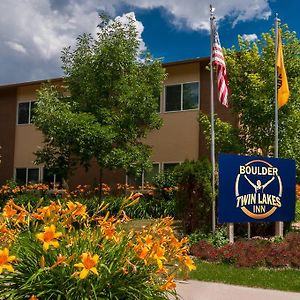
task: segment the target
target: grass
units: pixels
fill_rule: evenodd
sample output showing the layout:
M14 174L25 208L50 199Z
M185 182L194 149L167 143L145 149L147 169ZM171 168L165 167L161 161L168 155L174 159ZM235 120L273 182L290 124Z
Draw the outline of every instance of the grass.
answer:
M273 289L287 291L300 292L300 270L294 269L273 269L251 268L237 268L231 265L202 262L196 259L197 269L189 274L192 279L211 282L220 282L224 283L252 287L256 287L268 289Z

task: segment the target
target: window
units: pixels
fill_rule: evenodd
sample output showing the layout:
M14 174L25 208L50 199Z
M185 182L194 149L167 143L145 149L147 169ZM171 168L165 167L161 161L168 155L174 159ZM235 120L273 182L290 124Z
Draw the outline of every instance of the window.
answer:
M16 171L15 181L19 184L21 185L26 184L27 173L27 169L25 168L17 168Z
M31 124L32 122L32 118L34 115L34 113L35 101L31 101L27 102L19 102L18 105L18 111L17 120L17 124Z
M127 184L136 188L142 188L147 182L151 184L152 183L155 176L158 175L159 171L159 163L153 163L152 167L153 168L147 171L145 171L140 175L127 174Z
M198 109L199 99L199 82L193 82L191 83L187 83L174 85L170 85L165 87L165 111L178 111L194 109Z
M128 174L127 177L127 184L130 186L134 186L132 187L138 188L142 186L143 181L143 177L142 175Z
M166 172L170 172L174 171L175 167L181 163L177 162L173 162L171 163L163 163L163 171Z
M159 163L153 163L152 168L151 170L145 171L144 178L144 182L147 183L145 182L153 183L153 181L154 177L158 175L159 173Z
M18 184L19 184L38 183L40 178L40 172L39 168L16 168L15 179Z

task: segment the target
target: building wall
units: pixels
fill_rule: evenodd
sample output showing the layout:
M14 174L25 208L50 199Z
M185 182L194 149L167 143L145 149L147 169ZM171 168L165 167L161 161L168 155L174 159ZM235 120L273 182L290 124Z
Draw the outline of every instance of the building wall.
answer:
M0 170L0 183L5 183L9 179L13 179L14 169L14 160L15 142L14 135L15 137L16 121L16 106L17 92L16 88L6 88L0 90L0 146L1 146L0 153L1 157Z
M165 91L162 92L161 99L161 109L160 114L163 120L163 125L160 130L151 132L147 137L145 142L153 147L152 161L160 164L167 163L181 162L187 159L193 160L203 157L209 157L209 152L206 148L204 136L198 122L199 109L210 115L210 74L206 67L209 63L208 59L200 59L183 62L165 64L167 76L165 85L179 84L193 82L199 82L199 108L186 111L165 112ZM36 167L33 163L35 157L33 153L42 145L43 139L42 133L35 128L32 124L27 124L17 125L17 103L31 101L36 99L36 91L42 82L34 83L14 85L6 88L0 87L0 128L5 128L0 134L0 144L3 148L0 152L2 155L2 164L0 164L0 183L2 183L7 179L13 177L15 168L32 168ZM94 183L99 182L99 169L95 161L88 173L83 168L79 168L71 177L68 185L73 188L78 184ZM103 171L103 181L115 183L120 182L125 182L125 178L124 174L108 171ZM229 110L225 109L217 100L216 95L217 92L215 88L215 110L223 119L234 122L234 118L230 115ZM56 84L62 84L61 79L54 80Z
M200 110L196 109L185 111L165 112L165 90L163 90L161 98L161 116L163 120L163 125L160 130L152 132L147 136L146 143L153 147L152 161L161 163L166 162L181 162L187 159L198 159L199 147L199 125L197 119L199 111ZM165 85L179 84L193 82L200 82L200 92L202 88L200 80L200 71L198 62L192 62L187 64L171 65L166 67L167 78L165 82ZM200 104L202 99L200 98Z

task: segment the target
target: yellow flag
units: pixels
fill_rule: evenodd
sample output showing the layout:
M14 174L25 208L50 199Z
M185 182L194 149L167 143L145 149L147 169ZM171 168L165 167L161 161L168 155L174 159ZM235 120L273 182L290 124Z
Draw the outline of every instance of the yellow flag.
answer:
M279 108L286 104L288 100L289 96L289 89L288 84L287 77L284 65L283 54L281 38L281 31L279 28L278 34L278 38L277 59L276 63L277 71L277 80L278 100L278 108Z

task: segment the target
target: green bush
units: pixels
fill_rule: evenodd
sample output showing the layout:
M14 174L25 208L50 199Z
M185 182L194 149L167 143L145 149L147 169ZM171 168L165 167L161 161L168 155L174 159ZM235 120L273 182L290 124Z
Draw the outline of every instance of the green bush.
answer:
M206 160L190 161L186 161L175 168L176 179L178 183L178 188L176 206L176 212L179 218L182 220L184 229L188 235L197 229L200 229L205 232L209 231L211 227L211 201L212 197L211 176L211 165L209 161L205 159Z
M8 202L0 216L0 226L1 230L0 241L0 299L13 299L17 300L30 299L48 300L53 299L69 300L94 299L120 300L131 299L170 299L170 295L176 296L174 277L177 273L195 269L194 263L188 254L189 249L186 244L186 239L180 240L175 237L172 227L172 222L170 218L161 219L141 229L134 229L126 226L127 218L121 214L115 216L106 214L106 205L102 203L97 209L102 215L88 213L87 207L79 202L66 201L62 203L58 202L33 210L27 210L15 204L13 200ZM131 207L138 199L139 193L123 199L122 207Z
M41 198L46 198L51 196L47 193L49 189L48 185L40 183L34 184L23 185L19 185L13 181L7 181L7 183L0 188L0 209L3 208L7 201L11 199L16 199L16 204L22 205L26 205L30 202L33 206Z
M124 199L124 197L120 196L106 196L100 201L104 201L104 203L109 205L107 209L111 214L115 215L122 209L124 210L127 216L131 218L144 219L155 219L169 216L173 217L175 213L175 201L165 201L164 199L160 199L152 195L145 194L136 204L128 207L123 208L121 207ZM95 213L100 203L98 197L86 198L80 198L75 199L78 201L86 205L89 211Z
M202 240L205 240L215 247L220 247L224 246L229 243L229 238L228 240L226 228L222 227L218 227L213 235L213 233L208 233L202 232L198 230L189 235L189 245L192 246Z

